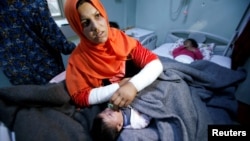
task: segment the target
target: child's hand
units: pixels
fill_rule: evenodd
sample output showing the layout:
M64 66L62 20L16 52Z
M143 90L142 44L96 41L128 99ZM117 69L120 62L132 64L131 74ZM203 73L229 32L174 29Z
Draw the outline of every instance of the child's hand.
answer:
M121 107L126 107L131 104L131 103L134 99L137 93L137 91L133 84L129 82L128 82L124 84L113 94L113 96L111 98L110 102L116 106Z

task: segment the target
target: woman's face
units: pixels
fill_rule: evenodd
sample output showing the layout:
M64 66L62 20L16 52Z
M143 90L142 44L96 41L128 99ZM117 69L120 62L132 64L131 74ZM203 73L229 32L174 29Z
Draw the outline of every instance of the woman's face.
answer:
M92 42L97 44L106 42L108 38L108 27L107 23L105 19L95 7L91 4L87 2L85 2L79 6L78 9L77 9L80 15L81 25L82 23L83 28L83 32L84 36Z
M109 108L107 108L98 115L103 118L104 122L109 124L110 126L115 127L118 129L119 132L122 128L123 124L123 118L122 114L120 110L116 111L113 110Z

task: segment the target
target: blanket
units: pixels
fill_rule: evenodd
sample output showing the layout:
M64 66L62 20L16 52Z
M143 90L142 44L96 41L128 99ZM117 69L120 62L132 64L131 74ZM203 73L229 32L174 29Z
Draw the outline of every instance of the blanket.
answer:
M234 123L237 110L237 102L234 97L234 92L240 82L244 80L246 73L242 70L231 70L220 66L211 62L203 60L194 62L190 64L183 64L171 59L160 57L164 67L163 72L155 82L140 92L131 105L140 111L154 117L148 128L137 130L125 129L120 133L119 141L136 141L140 140L147 141L157 140L168 141L207 141L207 124L230 124ZM91 137L89 134L93 119L106 105L97 105L82 109L75 107L68 95L64 82L49 84L43 86L29 85L12 86L8 87L0 88L0 121L3 121L8 128L15 132L17 141L31 141L35 140L40 141L91 141Z
M244 71L233 71L204 60L200 61L196 61L190 64L183 64L167 58L161 58L164 66L164 71L159 78L153 84L141 91L132 104L132 106L140 111L153 117L154 121L149 127L141 130L124 129L120 136L119 140L125 140L135 141L139 140L148 141L156 140L167 141L207 141L207 126L210 124L233 124L235 120L235 116L237 111L237 103L234 97L234 91L238 83L243 79L245 75Z
M16 141L60 141L92 141L91 137L89 133L90 127L91 129L92 120L101 109L101 106L94 106L82 109L75 107L70 98L65 85L65 81L60 83L56 83L44 85L22 85L0 88L0 121L4 122L5 124L10 130L15 132Z

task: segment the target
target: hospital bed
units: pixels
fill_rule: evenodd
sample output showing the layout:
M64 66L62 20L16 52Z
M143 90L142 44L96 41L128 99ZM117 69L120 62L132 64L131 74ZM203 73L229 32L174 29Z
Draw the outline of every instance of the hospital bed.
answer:
M186 30L172 30L167 33L167 36L164 43L154 49L153 52L160 56L167 57L173 59L173 57L171 53L173 49L181 45L183 45L183 41L188 38L192 38L196 40L199 46L199 48L202 53L204 57L203 58L204 60L208 60L215 63L228 68L231 68L231 61L230 54L232 49L230 45L231 45L230 40L227 39L217 35L205 32L200 31Z

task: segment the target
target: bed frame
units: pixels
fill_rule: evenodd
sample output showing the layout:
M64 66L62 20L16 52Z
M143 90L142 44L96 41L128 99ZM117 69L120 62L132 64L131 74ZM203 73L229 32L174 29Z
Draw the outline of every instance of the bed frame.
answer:
M156 48L157 36L156 34L152 34L146 37L146 38L141 41L141 44L145 47L151 50L155 49Z

